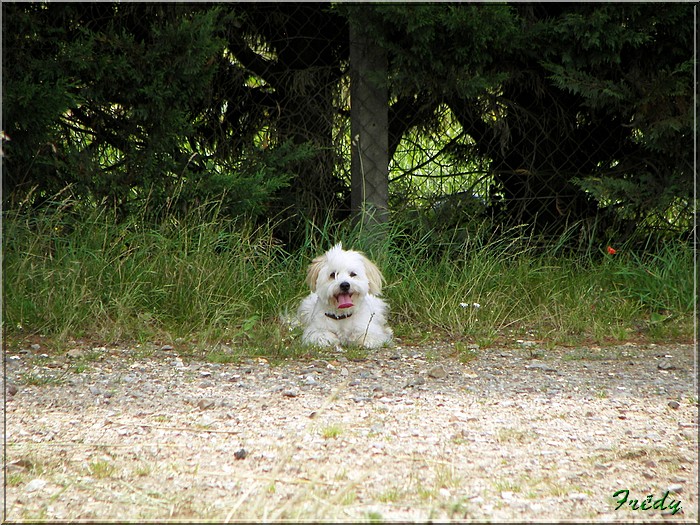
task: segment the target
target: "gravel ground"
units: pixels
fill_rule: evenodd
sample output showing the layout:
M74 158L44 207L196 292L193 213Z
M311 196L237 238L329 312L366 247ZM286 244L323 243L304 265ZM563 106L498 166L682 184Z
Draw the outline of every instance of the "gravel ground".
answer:
M40 344L7 352L5 520L232 521L322 520L329 521L640 521L698 522L698 405L694 346L629 344L614 347L548 348L522 340L501 348L471 349L471 359L464 361L450 344L382 349L353 360L352 354L334 353L275 364L259 358L230 364L215 364L191 358L171 346L95 347L78 343L63 356L46 355Z

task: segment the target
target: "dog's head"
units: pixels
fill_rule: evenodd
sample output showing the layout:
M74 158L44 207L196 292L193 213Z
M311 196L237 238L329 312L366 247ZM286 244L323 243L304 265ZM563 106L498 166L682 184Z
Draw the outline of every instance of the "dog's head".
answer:
M341 249L343 244L339 243L323 255L314 259L308 269L306 281L312 291L317 293L320 299L326 302L329 306L339 309L351 308L358 304L366 294L380 295L383 282L383 277L378 268L361 253L356 251Z

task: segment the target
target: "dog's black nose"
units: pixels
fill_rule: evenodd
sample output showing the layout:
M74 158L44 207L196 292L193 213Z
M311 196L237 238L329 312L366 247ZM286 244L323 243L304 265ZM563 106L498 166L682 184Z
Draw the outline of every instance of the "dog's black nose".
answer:
M344 292L348 292L350 289L350 284L347 282L341 282L339 286L340 290Z

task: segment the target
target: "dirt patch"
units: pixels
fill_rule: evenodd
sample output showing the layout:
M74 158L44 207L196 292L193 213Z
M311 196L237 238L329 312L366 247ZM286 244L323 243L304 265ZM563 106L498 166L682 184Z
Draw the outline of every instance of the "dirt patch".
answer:
M62 357L46 356L39 345L7 354L6 520L202 520L449 521L698 521L698 404L694 348L690 345L628 345L603 348L543 348L525 341L503 348L463 352L461 361L452 345L388 348L356 360L340 353L273 365L260 358L233 364L215 364L186 358L173 348L75 348Z

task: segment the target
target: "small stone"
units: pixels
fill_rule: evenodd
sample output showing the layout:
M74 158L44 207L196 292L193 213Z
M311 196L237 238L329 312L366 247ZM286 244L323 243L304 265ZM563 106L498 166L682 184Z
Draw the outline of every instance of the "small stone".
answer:
M283 397L294 398L298 396L298 392L296 390L292 389L290 389L282 391L282 395Z
M311 386L317 385L318 383L315 378L313 374L308 374L305 378L304 380L304 384Z
M89 389L92 394L96 396L101 394L101 390L97 387L93 386L90 386Z
M248 452L243 448L241 448L234 453L234 458L237 460L242 460L246 458L248 454Z
M78 349L71 349L73 350L69 350L66 354L67 357L71 359L78 359L84 356L84 352L82 350Z
M673 484L668 486L668 491L674 493L679 494L683 492L683 485L679 484Z
M30 345L31 350L36 351L40 350L41 348L42 347L38 344L34 344Z
M203 411L211 408L214 407L215 403L213 400L209 399L201 399L197 404L198 408Z
M425 384L425 379L421 376L417 376L411 379L410 379L404 384L403 388L410 388L418 386Z
M442 365L437 365L429 370L428 372L428 376L435 379L440 379L444 378L448 375L446 370L445 369Z
M41 490L47 485L47 481L42 479L36 478L27 483L25 487L25 492L36 492Z
M160 349L162 351L170 351L174 350L174 347L172 345L166 344L164 345L162 345Z
M658 363L658 369L667 371L668 370L674 370L677 368L674 364L673 362L667 360L663 360Z
M340 372L341 376L347 377L348 375L349 377L349 372L347 368L343 367L342 367Z
M25 471L30 470L34 466L32 462L26 459L20 459L11 462L7 464L8 471Z
M543 363L532 363L534 364L527 365L526 364L525 369L534 370L541 370L545 372L557 372L557 370Z
M14 396L18 391L18 389L14 384L10 383L9 382L6 386L6 390L8 395L10 396Z
M676 401L671 400L668 404L669 407L673 409L678 409L680 406L680 404Z

